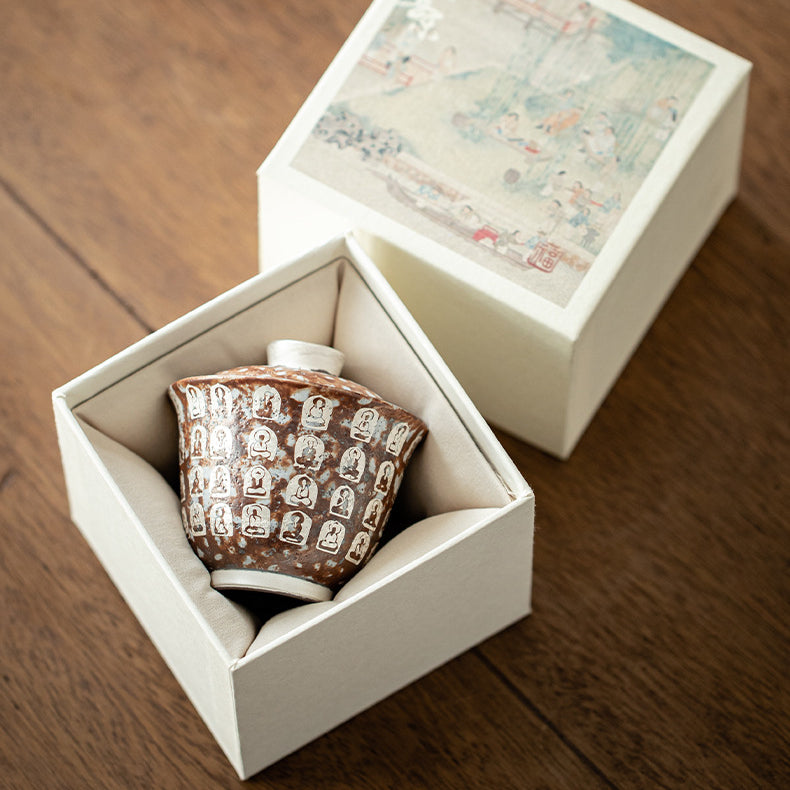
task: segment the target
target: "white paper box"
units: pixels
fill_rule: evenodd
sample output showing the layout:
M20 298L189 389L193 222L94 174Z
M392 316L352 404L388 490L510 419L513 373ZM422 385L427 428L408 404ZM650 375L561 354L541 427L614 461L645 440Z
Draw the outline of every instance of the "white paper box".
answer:
M77 524L240 775L247 777L523 616L530 611L533 519L533 494L427 339L356 242L340 237L284 268L252 279L171 324L53 393L55 414L73 520ZM344 374L422 417L431 431L411 462L398 498L404 526L330 602L298 606L267 621L259 631L251 614L210 587L208 573L189 547L182 528L178 495L167 481L177 478L177 437L175 416L165 394L169 383L185 376L265 361L266 344L280 336L334 345L346 354Z
M511 433L561 457L567 457L676 282L736 191L750 63L626 1L601 0L593 5L572 0L437 0L416 4L376 0L259 171L261 267L266 270L340 229L351 228L417 319L485 417Z

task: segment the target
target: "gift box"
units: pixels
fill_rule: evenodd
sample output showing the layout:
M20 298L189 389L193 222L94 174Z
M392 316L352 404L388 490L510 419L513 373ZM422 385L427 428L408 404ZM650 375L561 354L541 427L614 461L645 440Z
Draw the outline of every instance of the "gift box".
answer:
M436 346L485 417L512 434L565 459L685 269L736 191L750 63L626 1L606 0L593 4L576 0L437 0L415 3L376 0L259 171L261 267L266 270L341 229L352 229Z
M525 615L530 609L534 498L531 491L428 340L354 239L337 238L276 271L255 277L151 335L53 393L53 403L72 517L241 777L249 776ZM413 457L380 548L367 565L329 601L287 606L271 603L285 599L227 597L210 586L209 573L188 545L182 521L178 489L178 445L176 417L165 393L169 384L183 377L264 362L268 342L284 337L335 346L346 354L344 375L422 417L430 432Z

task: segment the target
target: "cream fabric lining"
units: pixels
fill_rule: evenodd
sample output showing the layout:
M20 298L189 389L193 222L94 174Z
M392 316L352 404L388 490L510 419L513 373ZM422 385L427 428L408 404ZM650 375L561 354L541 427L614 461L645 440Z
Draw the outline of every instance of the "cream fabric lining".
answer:
M179 378L246 364L264 363L265 346L273 339L287 337L334 345L347 355L343 376L365 384L382 396L416 413L427 423L430 433L412 461L399 496L412 520L428 519L421 528L412 527L391 541L325 608L329 608L416 558L509 503L510 496L439 387L370 289L351 265L341 259L318 270L205 332L83 403L74 411L84 424L87 435L134 512L204 618L232 657L242 657L253 642L256 649L319 613L311 604L282 613L265 624L256 638L256 624L252 615L209 586L209 574L190 549L181 525L179 497L165 480L177 478L177 432L175 415L165 395L168 384Z

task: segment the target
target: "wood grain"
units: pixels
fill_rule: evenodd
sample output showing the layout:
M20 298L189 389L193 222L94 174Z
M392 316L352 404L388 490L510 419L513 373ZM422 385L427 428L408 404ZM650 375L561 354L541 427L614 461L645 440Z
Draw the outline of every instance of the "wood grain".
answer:
M263 772L247 784L254 787L609 788L669 787L740 788L790 786L790 625L788 350L790 165L784 130L788 113L788 9L786 2L644 0L644 6L754 61L741 191L680 283L568 462L560 463L500 432L500 439L538 495L533 615ZM0 787L238 787L241 783L69 518L49 404L50 391L159 326L254 273L257 246L255 171L365 9L364 0L276 3L241 0L100 3L96 0L43 0L33 3L0 3L0 220L2 245L0 423L1 596Z

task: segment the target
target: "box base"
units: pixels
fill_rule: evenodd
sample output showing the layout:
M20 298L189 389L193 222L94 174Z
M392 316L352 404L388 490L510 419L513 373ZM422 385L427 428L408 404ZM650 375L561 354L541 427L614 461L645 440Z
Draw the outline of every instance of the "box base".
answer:
M331 600L333 596L333 591L322 585L303 579L273 572L253 569L221 569L211 572L211 584L215 589L224 590L244 590L279 594L309 602L322 602Z

